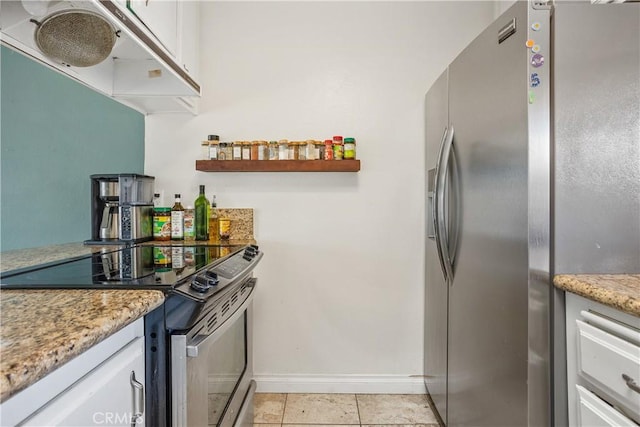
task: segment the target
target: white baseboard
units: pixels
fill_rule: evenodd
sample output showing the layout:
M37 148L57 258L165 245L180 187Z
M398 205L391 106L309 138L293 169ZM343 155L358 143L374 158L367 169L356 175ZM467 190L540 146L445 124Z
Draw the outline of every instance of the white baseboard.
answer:
M339 375L335 376L323 375L266 375L254 374L253 378L257 384L257 392L270 393L350 393L373 394L426 394L426 389L422 377L395 375Z

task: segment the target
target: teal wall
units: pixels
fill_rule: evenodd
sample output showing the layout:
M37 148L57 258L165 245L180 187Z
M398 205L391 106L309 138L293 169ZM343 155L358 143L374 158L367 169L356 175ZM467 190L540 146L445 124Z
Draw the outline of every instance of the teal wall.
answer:
M0 251L82 241L90 238L90 175L101 173L144 173L144 115L90 89L8 48L2 47L0 55L1 100L0 111L1 184L0 201Z

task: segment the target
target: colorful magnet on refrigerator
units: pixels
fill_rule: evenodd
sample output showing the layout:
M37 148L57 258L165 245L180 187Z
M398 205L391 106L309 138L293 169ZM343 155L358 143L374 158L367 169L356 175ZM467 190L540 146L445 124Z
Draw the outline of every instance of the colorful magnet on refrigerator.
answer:
M539 31L541 28L541 24L538 22L534 22L533 24L532 22L531 29L534 31Z
M531 73L530 80L530 86L533 88L538 87L540 84L540 79L538 73Z
M535 95L533 90L529 90L529 94L528 98L529 104L533 104L535 100Z
M535 41L532 39L528 39L526 42L526 46L527 48L531 48L535 45Z
M538 53L535 53L531 58L531 65L535 68L537 68L543 65L544 63L544 56Z
M538 44L534 45L531 49L531 50L533 53L537 53L541 51L540 45L536 45Z

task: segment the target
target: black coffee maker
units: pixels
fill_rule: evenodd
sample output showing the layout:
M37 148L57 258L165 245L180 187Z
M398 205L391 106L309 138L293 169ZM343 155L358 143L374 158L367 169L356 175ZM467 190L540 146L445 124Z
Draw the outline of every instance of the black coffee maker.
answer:
M146 175L134 174L105 174L103 175L91 175L91 239L86 241L87 244L114 244L133 243L152 240L153 236L153 209L154 177Z

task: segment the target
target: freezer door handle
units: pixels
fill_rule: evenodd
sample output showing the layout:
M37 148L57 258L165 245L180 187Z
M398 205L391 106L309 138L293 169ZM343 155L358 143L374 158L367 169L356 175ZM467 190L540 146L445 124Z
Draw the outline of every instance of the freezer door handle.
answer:
M454 132L453 126L450 126L445 132L440 150L436 173L435 209L436 227L436 241L445 280L449 285L453 280L453 267L448 240L448 232L446 222L446 213L445 200L449 161L453 144Z
M447 277L443 254L439 236L438 235L438 225L439 223L437 205L437 197L439 185L438 180L439 173L444 144L447 136L448 128L445 126L441 141L436 164L435 173L434 193L432 197L432 202L431 204L434 229L434 235L436 243L436 248L441 267L441 270L444 276L445 284L447 281Z

